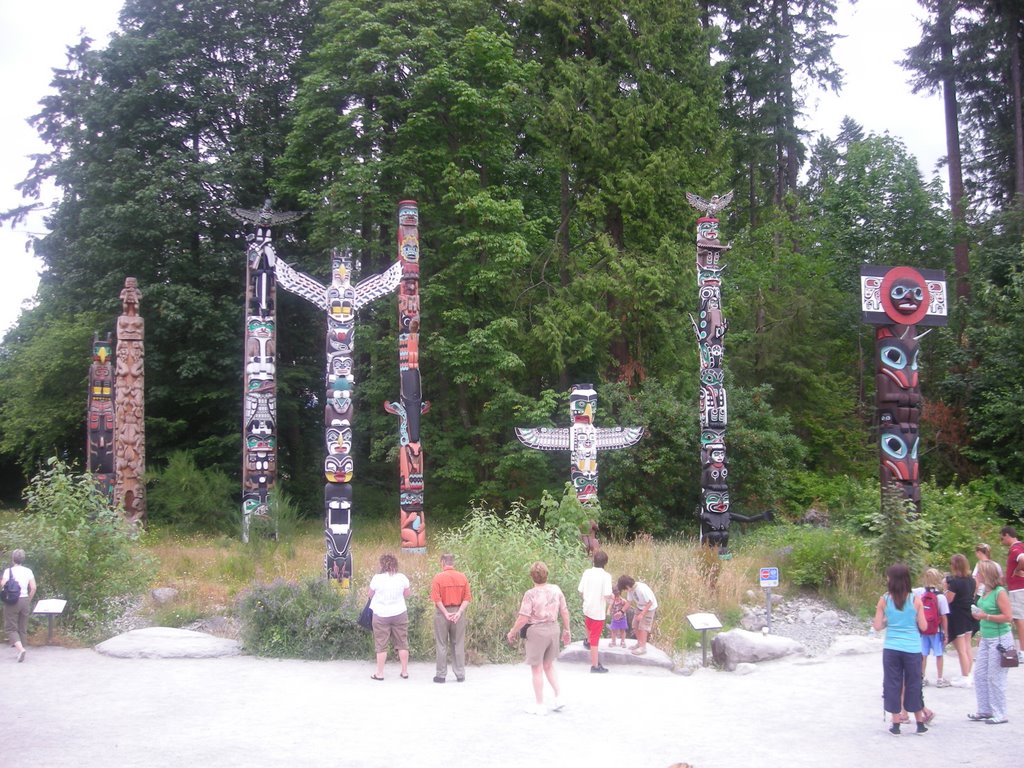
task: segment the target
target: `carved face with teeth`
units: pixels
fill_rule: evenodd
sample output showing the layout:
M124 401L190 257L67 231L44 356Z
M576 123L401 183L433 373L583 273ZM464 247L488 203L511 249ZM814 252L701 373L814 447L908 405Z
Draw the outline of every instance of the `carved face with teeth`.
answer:
M923 287L911 278L900 278L893 282L889 289L889 293L894 309L905 315L915 314L924 300L925 296Z

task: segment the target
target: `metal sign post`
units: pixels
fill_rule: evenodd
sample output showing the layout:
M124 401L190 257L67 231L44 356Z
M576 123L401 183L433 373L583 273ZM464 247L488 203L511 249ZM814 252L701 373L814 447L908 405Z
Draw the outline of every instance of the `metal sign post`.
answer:
M771 617L772 611L771 588L779 586L779 569L776 567L764 567L760 569L760 585L765 591L766 596L767 620L767 627L769 634L771 631Z
M702 647L702 666L706 666L706 653L707 647L706 640L708 631L714 629L721 629L722 625L715 615L710 613L697 613L686 616L693 628L700 631L702 639L701 643Z

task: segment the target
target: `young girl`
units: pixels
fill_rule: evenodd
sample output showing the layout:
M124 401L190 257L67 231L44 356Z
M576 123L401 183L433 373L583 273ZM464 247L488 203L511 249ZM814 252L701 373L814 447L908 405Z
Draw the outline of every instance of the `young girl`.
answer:
M613 598L610 609L611 617L611 623L609 628L611 640L610 647L615 647L617 642L620 647L625 648L626 632L628 628L626 613L629 607L629 603L623 596L623 590L618 589L613 592Z

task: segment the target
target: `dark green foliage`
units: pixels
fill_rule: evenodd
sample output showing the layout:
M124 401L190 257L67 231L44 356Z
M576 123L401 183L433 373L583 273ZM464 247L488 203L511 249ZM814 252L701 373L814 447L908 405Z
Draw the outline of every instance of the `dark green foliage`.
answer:
M372 635L355 624L362 606L355 594L346 594L326 580L319 579L300 583L278 580L270 584L256 585L239 599L238 607L245 650L255 655L285 658L329 659L371 659L373 652Z
M153 563L137 543L138 531L125 522L121 513L111 508L91 477L76 473L55 457L35 476L26 492L26 510L0 530L0 548L7 552L17 547L26 551L26 562L35 574L39 598L58 597L68 600L64 615L65 626L87 640L103 633L108 622L120 615L122 607L117 598L137 595L147 586L155 571Z
M84 456L86 445L84 414L86 410L88 370L91 359L93 331L103 329L97 315L86 313L72 317L45 319L33 315L7 334L0 352L0 451L14 456L23 473L30 477L51 456ZM79 364L70 365L72 359Z
M895 486L883 490L881 506L869 525L870 530L876 535L873 544L876 560L884 568L896 562L905 563L909 567L914 578L919 578L923 573L928 557L928 539L933 527L924 516L918 513L912 501L904 497L901 490Z
M494 662L507 662L519 657L519 650L509 647L504 636L515 620L523 593L534 585L528 571L535 560L545 561L549 569L549 583L557 584L570 601L575 596L580 576L590 564L577 532L567 531L567 538L561 538L552 531L543 529L533 521L521 504L514 504L504 513L479 505L470 510L467 520L461 527L441 533L435 540L435 550L455 554L457 567L468 576L476 601L486 600L487 610L470 609L467 614L467 657ZM582 631L581 613L570 609L575 633Z
M148 518L153 524L173 526L186 531L213 531L232 534L239 530L241 515L240 506L236 498L238 489L234 481L218 468L199 468L194 454L187 451L176 451L169 456L166 467L147 472L147 490Z
M318 578L300 583L277 580L270 584L257 585L240 597L238 605L243 628L243 644L248 653L264 656L326 660L335 659L369 659L373 657L372 634L357 625L356 620L364 604L355 591L348 593L338 588L336 583ZM430 603L428 597L413 595L408 599L410 656L418 660L433 657L433 634L424 618Z

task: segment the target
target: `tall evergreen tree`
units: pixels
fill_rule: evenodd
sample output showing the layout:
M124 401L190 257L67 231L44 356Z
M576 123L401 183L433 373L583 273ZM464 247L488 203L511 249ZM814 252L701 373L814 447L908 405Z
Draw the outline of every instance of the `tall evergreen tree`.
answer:
M236 472L240 415L242 298L244 287L244 244L225 209L232 204L257 207L265 197L270 160L282 151L302 43L314 18L315 0L275 0L242 6L222 0L197 0L185 4L168 0L129 0L122 11L119 31L104 50L94 50L87 39L69 48L69 66L55 72L52 88L33 122L51 151L38 156L21 190L28 196L41 196L52 183L60 195L46 222L52 231L35 244L44 266L35 313L56 318L92 309L107 317L111 329L120 308L118 297L126 275L136 276L143 294L142 313L147 319L147 425L151 456L162 456L172 447L196 447L202 459ZM66 350L67 358L88 365L88 348ZM3 365L18 366L17 353Z

